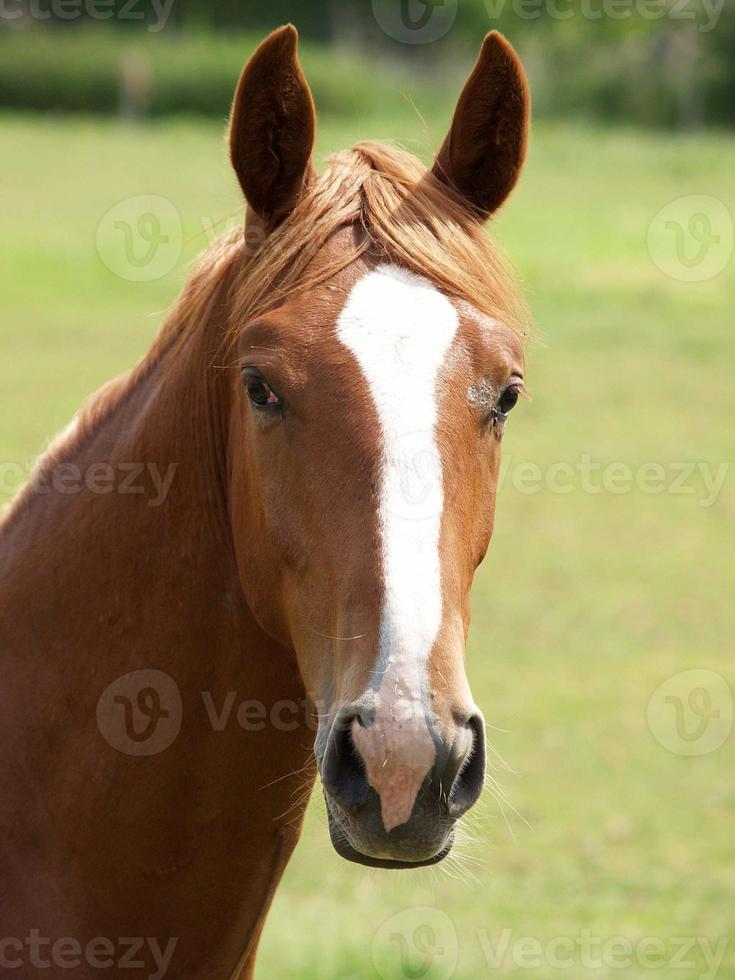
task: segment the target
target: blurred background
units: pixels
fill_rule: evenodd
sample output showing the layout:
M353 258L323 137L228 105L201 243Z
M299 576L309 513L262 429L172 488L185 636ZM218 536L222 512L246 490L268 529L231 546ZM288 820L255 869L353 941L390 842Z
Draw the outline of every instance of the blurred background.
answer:
M476 582L468 672L494 747L490 785L450 864L417 873L376 873L341 862L331 850L318 790L264 934L258 976L283 980L441 980L492 977L735 977L735 773L733 626L734 553L733 217L735 206L735 5L728 0L458 0L247 0L0 0L0 503L11 498L51 436L65 425L88 393L142 357L186 278L193 258L221 231L243 219L239 191L227 163L224 135L230 100L243 63L264 33L291 19L302 33L302 60L320 112L318 158L365 137L396 139L428 161L443 140L457 95L487 30L500 29L518 49L530 77L536 115L528 163L520 185L489 231L504 244L523 280L534 322L528 357L532 402L518 407L507 429L494 544Z
M260 35L287 21L295 22L307 44L305 56L321 111L331 113L381 113L397 87L406 86L424 105L440 103L464 70L467 58L488 28L507 32L521 51L533 84L536 115L569 118L573 116L680 129L735 124L735 6L727 0L372 0L323 0L309 5L292 0L92 0L3 0L0 22L3 31L0 65L0 105L15 109L58 110L150 116L178 114L223 117L229 106L233 78L240 66L243 52Z

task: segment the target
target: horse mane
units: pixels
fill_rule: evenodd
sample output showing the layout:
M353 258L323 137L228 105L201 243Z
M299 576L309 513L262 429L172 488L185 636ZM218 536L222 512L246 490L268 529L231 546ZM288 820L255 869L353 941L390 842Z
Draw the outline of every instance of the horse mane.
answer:
M242 264L234 287L232 331L236 337L244 325L262 310L287 298L290 293L319 285L369 250L432 281L448 294L466 302L525 337L528 317L514 274L498 245L488 236L482 222L468 210L466 203L408 152L391 144L367 141L329 157L325 171L311 185L289 216L263 242L245 240L243 247L249 260ZM364 232L346 253L329 266L312 261L335 232L351 224Z
M505 256L458 194L441 182L413 155L392 144L366 141L331 156L323 173L309 186L293 211L266 236L257 224L244 232L238 226L217 239L202 255L152 348L131 376L131 380L159 357L181 346L224 303L230 325L223 338L228 348L252 318L286 300L291 294L320 285L369 250L424 277L454 296L526 337L528 316L514 273ZM313 261L336 231L352 225L363 232L331 263Z

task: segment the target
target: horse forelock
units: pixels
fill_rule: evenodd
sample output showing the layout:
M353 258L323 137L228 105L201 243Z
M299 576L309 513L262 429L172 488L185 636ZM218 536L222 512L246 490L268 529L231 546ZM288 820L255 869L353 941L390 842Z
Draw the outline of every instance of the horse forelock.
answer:
M239 242L242 258L234 286L230 334L236 337L250 319L271 305L284 301L293 290L316 287L369 250L375 251L382 260L408 269L430 281L451 296L461 299L521 334L526 333L527 313L513 272L498 245L488 236L481 221L413 155L395 146L377 142L362 142L329 158L323 174L313 182L289 216L260 243L257 234ZM337 231L351 225L358 231L352 246L330 262L320 261L322 249Z

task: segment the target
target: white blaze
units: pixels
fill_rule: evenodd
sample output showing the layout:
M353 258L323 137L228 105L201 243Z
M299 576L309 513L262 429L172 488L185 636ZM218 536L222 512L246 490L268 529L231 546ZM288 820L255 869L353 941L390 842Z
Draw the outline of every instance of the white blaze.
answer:
M365 762L369 782L380 795L383 823L388 831L409 819L417 794L435 759L435 750L423 702L427 662L442 622L442 598L439 545L443 505L442 466L436 440L438 377L458 327L458 314L447 298L428 281L399 267L382 265L364 276L353 288L337 322L337 337L353 353L369 386L381 431L382 456L379 513L384 583L379 660L376 665L377 709L374 724L366 730L355 723L352 736Z

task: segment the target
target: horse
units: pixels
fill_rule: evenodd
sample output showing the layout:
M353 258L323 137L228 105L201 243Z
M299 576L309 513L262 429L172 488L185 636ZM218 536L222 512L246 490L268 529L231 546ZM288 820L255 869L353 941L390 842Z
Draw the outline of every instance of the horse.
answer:
M68 430L52 443L0 525L0 629L2 660L0 727L0 951L4 969L24 975L94 977L103 966L133 977L251 978L264 919L299 836L311 786L320 776L332 844L343 859L379 869L412 869L438 863L450 852L457 823L482 792L485 770L485 725L464 673L470 586L491 539L503 433L511 410L524 392L524 305L509 264L483 228L515 186L526 153L529 113L528 83L514 50L498 33L488 33L431 170L398 146L365 141L330 158L320 175L311 164L317 114L298 60L296 31L290 24L265 38L243 70L232 105L228 151L244 197L244 223L208 247L146 356L131 372L92 395Z

